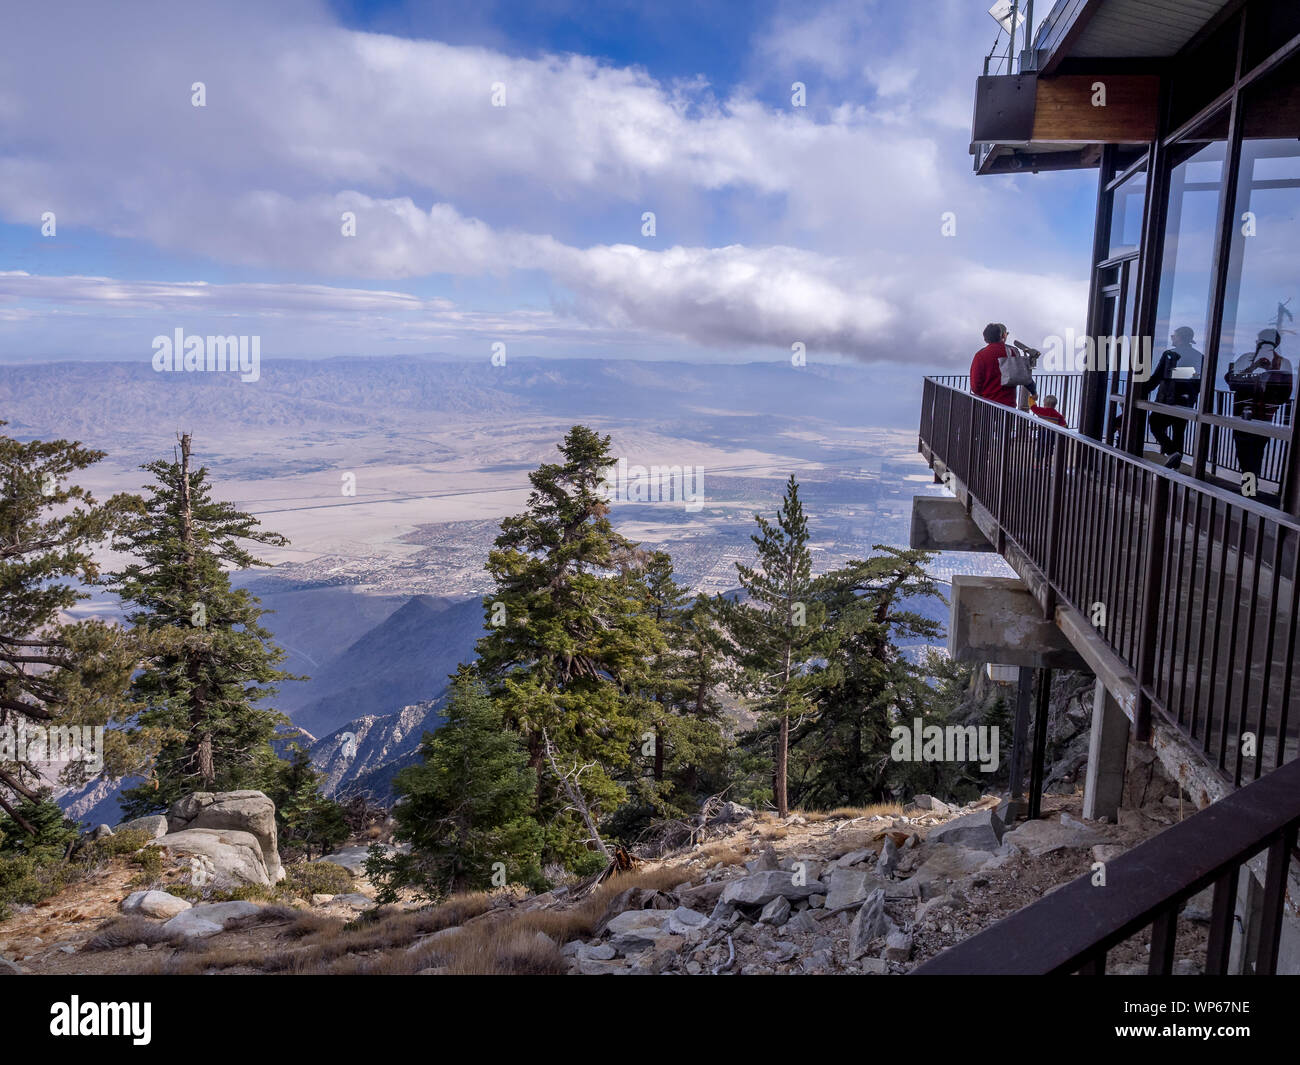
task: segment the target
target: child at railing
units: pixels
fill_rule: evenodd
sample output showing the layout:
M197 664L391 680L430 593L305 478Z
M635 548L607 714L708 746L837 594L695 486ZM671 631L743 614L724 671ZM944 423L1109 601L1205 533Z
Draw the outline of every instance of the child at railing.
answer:
M1064 428L1069 428L1068 423L1064 416L1057 410L1057 397L1053 395L1045 395L1040 403L1035 403L1030 406L1030 412L1038 417Z

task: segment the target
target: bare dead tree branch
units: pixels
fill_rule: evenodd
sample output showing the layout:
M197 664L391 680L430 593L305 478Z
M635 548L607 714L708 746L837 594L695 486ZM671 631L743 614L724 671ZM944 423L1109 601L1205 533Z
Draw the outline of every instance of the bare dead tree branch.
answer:
M554 749L545 727L542 731L545 754L551 770L565 791L573 808L582 818L592 839L603 856L612 863L613 857L601 837L579 786L579 778L584 771L593 767L595 762L562 773L556 761Z

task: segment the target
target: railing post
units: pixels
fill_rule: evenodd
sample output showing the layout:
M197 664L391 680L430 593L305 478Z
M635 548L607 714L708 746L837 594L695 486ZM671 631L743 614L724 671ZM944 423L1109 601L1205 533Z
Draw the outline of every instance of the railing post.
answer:
M1262 905L1261 923L1254 971L1255 975L1275 975L1278 960L1288 873L1292 852L1296 847L1299 825L1293 821L1269 847Z
M1147 515L1148 525L1143 560L1145 565L1141 601L1137 672L1138 683L1135 739L1148 743L1151 735L1151 707L1150 690L1154 680L1155 652L1160 620L1159 609L1165 548L1170 480L1166 477L1150 473L1154 480L1151 502Z
M968 452L974 451L974 431L976 402L973 395L966 400L969 412L967 431L965 442ZM965 481L967 488L966 510L970 512L973 495L971 489L969 471L966 471Z
M1051 481L1049 492L1049 513L1044 552L1043 574L1048 584L1047 605L1046 613L1049 618L1054 611L1056 598L1058 545L1065 494L1063 485L1066 466L1066 452L1071 439L1063 433L1057 433L1050 429L1043 429L1050 434L1052 442Z
M1052 680L1052 669L1040 667L1037 671L1037 684L1028 804L1028 819L1034 820L1040 819L1044 779L1048 721Z
M1155 919L1151 927L1150 957L1148 963L1148 975L1168 975L1172 973L1175 956L1177 916L1177 905L1168 905Z
M1234 866L1216 880L1213 898L1211 921L1208 938L1205 975L1226 975L1228 971L1234 924L1240 866Z
M943 459L946 469L950 468L951 462L953 411L953 398L950 390L946 398L947 415L945 429L944 452Z
M1005 503L1009 464L1008 460L1014 423L1011 413L998 409L995 415L999 429L998 433L999 471L996 508L997 534L996 550L1000 554L1005 555L1006 541L1006 508Z

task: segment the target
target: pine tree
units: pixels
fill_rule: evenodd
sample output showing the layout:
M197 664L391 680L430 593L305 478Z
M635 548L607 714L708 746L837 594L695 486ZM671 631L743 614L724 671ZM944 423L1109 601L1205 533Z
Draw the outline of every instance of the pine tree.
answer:
M270 786L266 778L275 765L269 742L283 717L256 704L277 692L276 683L293 677L275 667L285 656L258 621L264 613L255 596L231 586L228 569L264 565L241 545L246 542L283 546L285 537L261 529L255 518L211 497L207 468L191 469L191 439L185 434L175 461L156 461L141 467L155 477L142 510L113 540L114 549L129 553L134 561L105 581L130 608L126 618L148 641L146 662L133 684L141 727L163 730L166 738L156 757L153 778L125 793L124 808L133 815L161 809L189 792Z
M693 598L675 581L671 556L661 551L652 553L643 574L648 614L664 638L662 647L647 657L650 734L648 771L637 781L640 804L652 816L680 818L694 813L711 788L722 788L726 764L725 741L721 727L722 709L716 691L730 679L725 638L718 628L715 603L704 597Z
M275 806L280 848L298 846L304 849L310 861L313 851L321 856L349 837L349 827L343 806L321 793L322 774L314 768L307 752L294 743L290 748L288 758L278 762L275 783L265 790Z
M625 795L617 777L628 767L633 740L642 733L645 720L645 659L659 648L662 638L642 607L644 590L638 578L644 561L636 546L613 531L602 481L612 462L608 439L583 426L573 426L560 447L562 462L543 465L529 476L533 487L526 513L506 519L486 566L497 587L484 601L489 633L478 643L479 668L503 714L506 725L521 732L539 779L538 816L548 827L548 854L566 862L580 859L587 830L575 818L553 775L545 772L545 733L564 772L579 766L584 801L597 819L615 808Z
M816 710L792 738L800 783L800 803L824 808L880 802L908 776L909 768L890 761L890 729L901 720L909 724L914 717L930 718L940 700L928 680L928 668L909 659L898 643L920 644L938 639L940 625L909 608L909 604L939 593L925 569L929 554L877 545L875 557L853 561L819 579L819 592L827 618L826 666L817 674Z
M745 674L744 689L758 696L766 724L773 726L773 793L779 817L788 817L788 757L791 718L813 711L809 695L815 685L816 661L826 648L825 605L818 601L808 541L809 531L798 494L798 484L792 474L775 524L756 514L760 532L750 537L759 550L756 568L737 564L738 577L747 599L725 604L722 616Z
M89 596L80 589L95 582L99 575L93 553L140 500L120 494L102 503L67 479L103 459L104 454L64 440L20 442L0 433L0 722L15 738L33 729L55 730L72 726L109 729L104 738L105 769L123 773L138 763L139 747L126 744L125 734L109 727L127 721L132 711L127 693L137 654L133 641L118 627L95 621L71 623L61 620L65 611ZM24 833L36 829L19 805L40 802L42 782L16 743L14 751L0 750L0 807ZM83 762L72 762L63 770L64 783L79 783L91 772Z
M42 853L52 857L64 857L78 840L81 830L77 823L70 819L58 805L48 799L33 800L24 799L18 806L15 816L0 815L0 853Z
M395 839L411 844L409 853L382 857L376 854L367 863L367 872L381 887L380 900L391 901L402 887L414 888L424 897L437 898L458 890L487 888L507 881L540 885L541 830L532 817L537 781L520 736L504 726L501 712L469 669L463 666L453 681L446 709L447 722L435 733L425 735L420 748L422 763L402 769L395 778Z

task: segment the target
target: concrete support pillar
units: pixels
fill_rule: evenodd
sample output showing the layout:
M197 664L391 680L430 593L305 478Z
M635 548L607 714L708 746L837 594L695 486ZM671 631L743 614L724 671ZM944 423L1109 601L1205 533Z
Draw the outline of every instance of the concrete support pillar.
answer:
M1258 948L1259 931L1262 912L1261 904L1263 891L1249 867L1243 867L1239 872L1234 932L1230 953L1228 975L1252 974L1253 968L1249 960L1253 958Z
M1118 704L1098 680L1095 690L1084 795L1083 817L1087 819L1115 819L1122 799L1130 725L1129 721Z
M1257 876L1248 865L1241 869L1237 898L1236 921L1228 969L1229 974L1253 975L1255 971L1253 963L1259 949L1263 914L1264 889ZM1276 971L1278 975L1300 975L1300 921L1291 912L1284 910ZM1295 877L1296 864L1293 860L1290 873Z

